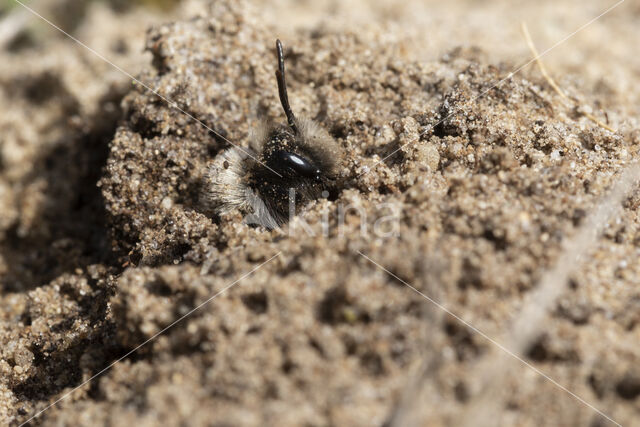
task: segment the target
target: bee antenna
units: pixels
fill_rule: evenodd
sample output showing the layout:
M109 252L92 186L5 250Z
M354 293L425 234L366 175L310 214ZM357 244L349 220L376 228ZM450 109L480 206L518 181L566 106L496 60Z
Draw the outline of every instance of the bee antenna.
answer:
M295 117L291 109L288 98L285 77L285 70L283 49L281 41L277 38L276 43L276 47L278 63L278 70L276 70L276 75L280 100L284 111L287 117L288 123L292 130L297 134L298 132Z

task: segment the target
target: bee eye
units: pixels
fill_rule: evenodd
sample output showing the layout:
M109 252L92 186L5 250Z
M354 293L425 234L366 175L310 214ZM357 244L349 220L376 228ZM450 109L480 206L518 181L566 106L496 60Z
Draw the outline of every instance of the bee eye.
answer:
M321 171L305 158L293 153L285 151L277 151L273 153L268 165L285 176L296 176L318 180L320 179Z

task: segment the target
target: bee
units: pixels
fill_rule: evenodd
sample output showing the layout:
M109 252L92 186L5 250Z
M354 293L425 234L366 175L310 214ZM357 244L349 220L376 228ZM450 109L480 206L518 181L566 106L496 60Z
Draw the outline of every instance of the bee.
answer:
M318 122L302 117L296 117L290 107L285 77L285 67L282 43L276 39L276 52L278 68L275 72L280 102L287 119L287 124L268 122L262 123L251 138L251 150L233 146L217 156L210 165L205 180L205 198L210 211L218 215L238 210L245 214L245 222L260 225L270 229L281 227L305 204L326 194L335 183L343 157L343 150L324 128Z

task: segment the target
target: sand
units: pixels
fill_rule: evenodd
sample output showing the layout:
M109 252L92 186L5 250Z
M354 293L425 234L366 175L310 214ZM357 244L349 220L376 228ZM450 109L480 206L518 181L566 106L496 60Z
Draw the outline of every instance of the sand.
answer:
M618 132L603 129L563 102L533 65L494 86L531 57L519 30L519 19L526 19L541 52L613 4L602 2L577 9L578 2L525 4L510 10L495 2L481 7L465 1L425 6L418 2L330 5L280 1L274 3L222 0L211 3L187 2L172 12L143 9L114 12L103 4L92 5L73 34L140 79L135 82L64 37L50 37L1 53L0 78L0 397L0 424L19 425L64 396L31 423L45 425L410 425L458 425L486 390L476 369L500 350L401 282L406 282L493 338L503 338L548 269L625 168L639 157L640 127L638 121L640 60L632 54L639 8L626 3L543 58L563 90ZM531 364L621 424L632 425L640 416L640 339L639 192L634 192L571 273L566 291L553 303L523 357ZM279 36L285 45L292 110L320 122L347 152L336 189L325 199L312 202L286 229L269 231L244 224L241 213L213 217L203 203L203 179L214 158L233 143L245 147L262 119L285 121L276 94L274 41ZM519 362L500 381L491 421L503 425L606 425L606 419ZM85 381L124 356L113 368L75 390ZM156 335L204 302L203 306L160 335ZM174 109L161 98L177 102Z

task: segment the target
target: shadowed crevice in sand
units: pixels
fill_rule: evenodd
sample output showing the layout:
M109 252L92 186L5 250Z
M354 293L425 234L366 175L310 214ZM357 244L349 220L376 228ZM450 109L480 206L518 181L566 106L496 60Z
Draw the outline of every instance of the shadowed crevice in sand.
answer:
M90 129L61 139L37 158L33 170L24 181L24 188L40 180L46 187L34 221L29 228L23 229L16 223L7 232L7 237L0 244L0 253L7 261L8 273L0 278L0 288L4 292L24 292L47 283L64 272L72 272L76 269L99 263L114 265L115 258L110 249L110 241L104 204L97 183L107 159L108 143L115 132L121 109L104 108L94 117L89 119ZM101 101L103 105L118 106L123 95L123 92L115 92ZM28 202L22 199L18 205L23 205Z

